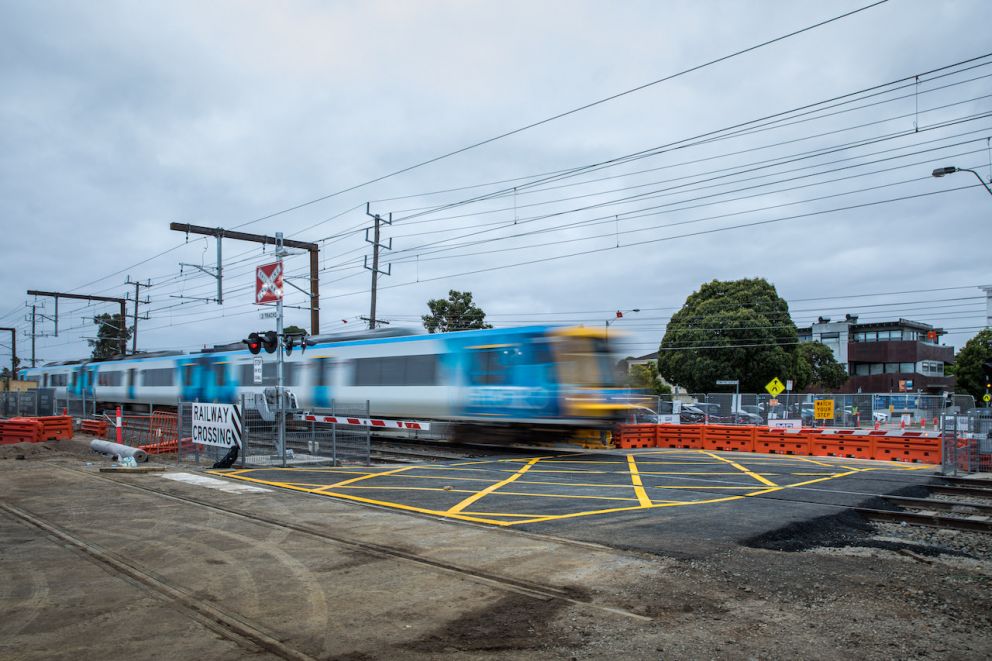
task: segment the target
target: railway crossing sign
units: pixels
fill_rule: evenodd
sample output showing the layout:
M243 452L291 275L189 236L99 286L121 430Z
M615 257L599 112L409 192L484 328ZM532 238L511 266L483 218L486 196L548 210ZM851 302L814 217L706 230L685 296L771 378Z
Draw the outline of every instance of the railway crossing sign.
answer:
M191 438L194 443L229 448L235 445L242 447L242 430L243 426L240 406L228 404L192 403L192 417Z
M774 377L765 387L766 389L773 397L777 397L780 394L786 389L784 385L778 377Z
M260 356L253 359L253 382L256 386L263 383L263 360Z
M283 270L281 262L277 262L257 267L256 274L255 303L260 304L276 302L283 298Z

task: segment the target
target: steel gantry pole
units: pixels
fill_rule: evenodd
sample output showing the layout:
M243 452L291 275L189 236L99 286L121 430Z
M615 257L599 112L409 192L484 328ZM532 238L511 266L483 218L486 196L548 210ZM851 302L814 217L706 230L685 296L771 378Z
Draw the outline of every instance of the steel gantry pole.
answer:
M277 299L277 395L278 442L282 468L286 466L286 441L285 437L286 425L284 399L284 314L283 297L284 291L279 291ZM283 259L285 252L282 232L275 233L276 244L277 270L285 279Z
M16 351L16 328L8 327L0 327L0 332L5 331L9 331L11 334L11 348L12 352L11 357L11 378L16 381L16 366L17 362Z

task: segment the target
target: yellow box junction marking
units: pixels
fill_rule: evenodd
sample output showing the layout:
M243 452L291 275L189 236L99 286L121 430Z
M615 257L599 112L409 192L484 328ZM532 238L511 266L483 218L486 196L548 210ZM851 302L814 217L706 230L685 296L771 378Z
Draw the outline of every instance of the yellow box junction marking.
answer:
M569 461L551 457L513 458L478 460L438 465L411 465L385 471L333 468L250 468L233 471L207 471L219 476L393 509L504 527L612 513L669 507L723 503L804 486L868 471L893 470L920 470L933 467L927 465L886 462L865 462L858 466L830 463L793 455L774 457L740 455L740 461L751 464L777 464L784 467L790 464L809 463L838 472L803 473L797 472L758 473L733 460L702 450L680 449L660 451L647 451L626 455L616 455L616 461L587 462L623 466L626 470L610 471L585 469L540 471L532 467L542 461L578 464L584 460ZM644 461L640 463L682 463L700 466L731 465L738 473L718 471L700 475L696 485L655 485L652 489L695 490L751 490L746 493L696 500L650 500L641 476L655 473L640 471L636 457L645 458L662 453L698 458L687 462L658 462ZM470 505L497 491L501 495L533 500L539 498L575 500L579 502L591 500L637 502L637 504L556 514L513 512L465 512ZM618 483L526 481L525 486L559 485L574 488L617 489L634 489L636 498L600 495L505 491L500 489L526 475L542 472L580 475L629 474L630 480L625 484ZM372 499L345 492L351 489L408 492L447 492L472 494L448 510L440 510L392 501ZM401 478L490 483L484 489L441 487L418 487L406 484L382 486L362 483L392 476ZM340 474L353 476L326 486L293 480L293 474ZM744 474L763 486L734 485L725 479L704 480L705 475L722 476ZM814 479L779 485L767 479L765 475L819 476ZM249 474L258 471L280 471L286 480L258 479ZM513 471L495 467L496 473L511 473L504 479L491 483L494 466L511 466L522 462L523 466ZM453 471L484 473L486 477L457 477L447 474ZM674 479L693 479L688 475L671 474ZM426 475L408 474L415 471L427 471Z
M634 455L630 454L627 459L631 480L635 493L641 506L648 506L652 505L651 499L647 496L640 476L638 470Z

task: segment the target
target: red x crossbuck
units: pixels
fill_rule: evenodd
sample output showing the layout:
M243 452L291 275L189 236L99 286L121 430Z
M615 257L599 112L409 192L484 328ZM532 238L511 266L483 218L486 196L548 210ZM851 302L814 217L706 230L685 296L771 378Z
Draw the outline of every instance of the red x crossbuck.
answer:
M257 267L256 272L256 285L255 292L256 304L272 303L277 301L283 297L283 270L280 262L270 264L264 265Z

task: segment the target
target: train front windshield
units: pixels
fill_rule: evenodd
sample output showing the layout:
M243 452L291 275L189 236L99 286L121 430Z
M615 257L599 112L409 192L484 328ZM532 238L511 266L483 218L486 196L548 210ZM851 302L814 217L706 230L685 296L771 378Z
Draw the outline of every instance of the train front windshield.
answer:
M593 337L573 336L562 338L557 348L559 377L562 384L586 387L609 387L613 385L612 371L606 342L603 338Z

